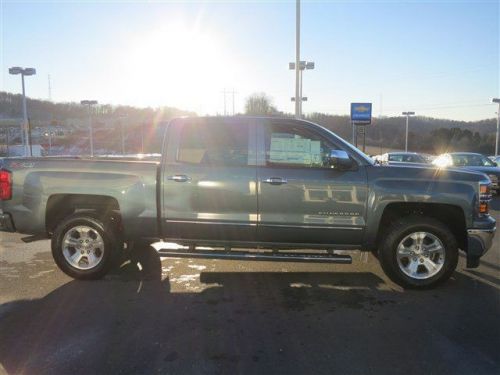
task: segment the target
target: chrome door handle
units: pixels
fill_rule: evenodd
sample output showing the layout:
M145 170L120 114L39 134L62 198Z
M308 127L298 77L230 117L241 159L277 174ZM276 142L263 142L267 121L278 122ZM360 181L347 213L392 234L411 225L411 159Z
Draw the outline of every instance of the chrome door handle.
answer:
M271 184L272 185L280 185L288 183L286 182L288 181L284 178L278 177L271 177L264 180L262 180L262 182Z
M191 178L185 175L175 175L167 177L167 179L172 181L179 182L186 182L190 180L191 180Z

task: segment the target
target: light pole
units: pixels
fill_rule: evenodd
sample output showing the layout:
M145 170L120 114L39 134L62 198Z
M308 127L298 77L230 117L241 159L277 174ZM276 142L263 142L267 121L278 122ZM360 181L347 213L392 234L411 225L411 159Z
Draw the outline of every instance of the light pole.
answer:
M94 156L94 152L93 131L92 118L91 107L92 105L96 105L99 103L95 100L82 100L80 104L85 105L88 107L89 125L89 134L90 152L90 156L92 157Z
M22 134L21 138L24 145L25 152L25 156L28 156L29 152L28 141L29 141L28 128L28 120L26 100L25 89L25 82L24 77L34 75L36 74L36 70L33 68L11 67L9 70L9 74L16 75L20 74L22 79L22 97L23 119L23 125L21 134Z
M402 115L406 116L406 128L405 145L405 152L408 152L408 137L409 121L409 117L415 115L415 112L402 112Z
M297 119L302 117L302 103L303 101L307 101L307 97L303 97L302 91L303 83L303 71L307 69L307 70L311 70L315 68L315 62L300 61L299 66L299 93L298 98L299 106L298 115L296 114ZM295 70L296 64L290 61L289 65L289 69L291 70ZM291 100L296 102L296 107L297 105L297 97L292 97Z
M497 126L496 130L495 147L495 156L498 156L498 149L499 137L500 119L500 98L493 98L492 101L493 103L497 103L498 104L497 117Z
M300 63L300 0L296 0L296 47L295 72L295 118L301 118L300 108L300 104L299 99L301 102L300 93L299 81L300 79L300 69L299 71Z

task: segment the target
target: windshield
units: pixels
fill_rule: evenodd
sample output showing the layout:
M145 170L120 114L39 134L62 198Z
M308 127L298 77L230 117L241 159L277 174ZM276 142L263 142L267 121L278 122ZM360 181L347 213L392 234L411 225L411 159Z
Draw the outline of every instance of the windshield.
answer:
M344 147L352 153L356 154L361 159L371 165L375 165L376 163L373 159L354 146L337 135L333 132L326 128L316 124L314 124L322 128L332 135L333 136L340 142L341 142Z
M478 154L457 154L451 155L453 162L454 166L495 166L493 162L486 157L482 155Z

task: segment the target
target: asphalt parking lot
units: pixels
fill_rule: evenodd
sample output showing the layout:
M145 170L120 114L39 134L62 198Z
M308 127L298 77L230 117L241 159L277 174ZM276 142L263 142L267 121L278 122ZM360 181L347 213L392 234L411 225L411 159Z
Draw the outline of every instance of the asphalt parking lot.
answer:
M58 270L52 260L48 241L22 244L19 235L0 233L0 372L36 374L216 373L383 374L500 374L500 241L497 235L493 247L476 270L465 270L463 256L457 271L449 282L437 289L426 291L406 291L387 280L374 257L355 254L353 265L310 265L287 263L212 261L180 259L158 259L152 250L117 269L103 280L90 282L72 280ZM492 202L495 218L500 220L500 198Z

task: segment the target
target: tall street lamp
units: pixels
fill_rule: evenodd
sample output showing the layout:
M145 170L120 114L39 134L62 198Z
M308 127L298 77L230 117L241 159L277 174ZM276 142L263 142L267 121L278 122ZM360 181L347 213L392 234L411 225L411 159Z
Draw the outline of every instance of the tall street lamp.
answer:
M89 125L89 134L90 152L90 156L93 157L94 155L94 148L93 135L92 116L91 107L92 105L96 105L99 103L95 100L82 100L80 104L85 105L88 107Z
M406 128L405 145L405 152L408 152L408 137L409 121L409 117L415 115L415 112L402 112L402 115L406 116Z
M24 77L34 75L36 74L36 69L32 68L12 67L9 70L9 74L16 75L20 74L22 79L22 96L23 118L22 134L21 138L24 145L25 156L28 156L29 152L29 148L28 144L29 140L28 127L28 120L26 100L25 89L25 82Z
M294 65L295 71L295 117L300 119L301 115L300 110L300 106L301 98L299 99L300 95L300 91L299 82L300 78L299 76L300 54L300 0L296 0L296 46L295 67Z
M303 101L307 101L307 97L303 97L302 91L303 85L303 71L307 69L307 70L311 70L315 68L315 62L300 61L299 66L299 92L298 99L299 97L298 113L297 118L301 118L302 116L302 103ZM289 69L291 70L295 70L295 68L296 64L294 62L290 62L289 65ZM297 98L293 97L292 96L291 100L296 102L296 106L297 104Z
M497 126L496 130L495 147L495 156L498 156L498 149L499 137L500 119L500 98L493 98L492 101L493 103L497 103L498 104L497 117Z

